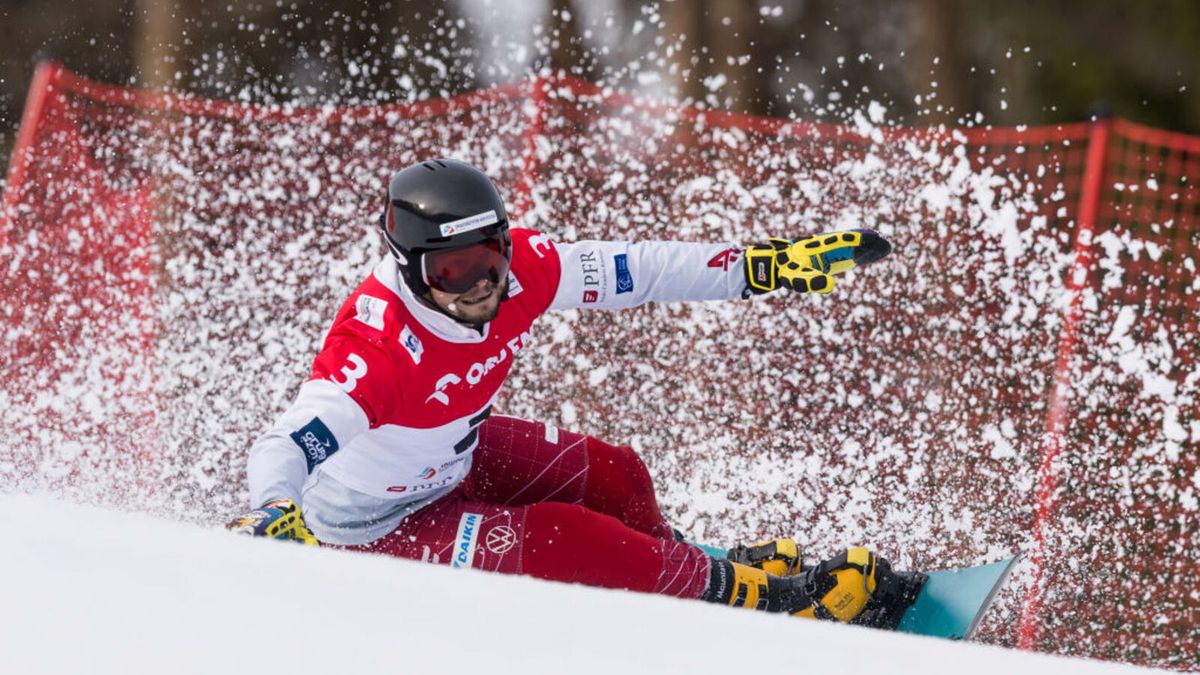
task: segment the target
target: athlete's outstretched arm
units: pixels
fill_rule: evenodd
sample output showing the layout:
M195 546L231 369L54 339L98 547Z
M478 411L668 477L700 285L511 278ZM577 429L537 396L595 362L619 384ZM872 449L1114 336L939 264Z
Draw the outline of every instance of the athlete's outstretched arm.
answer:
M555 243L561 263L561 278L550 309L590 308L599 309L623 309L649 302L724 300L742 297L746 286L741 247L733 243L712 244L664 241L625 242L621 241L582 241L568 244Z

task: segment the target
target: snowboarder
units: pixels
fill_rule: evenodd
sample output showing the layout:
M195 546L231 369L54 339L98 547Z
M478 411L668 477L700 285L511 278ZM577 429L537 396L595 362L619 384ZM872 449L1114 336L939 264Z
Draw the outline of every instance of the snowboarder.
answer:
M484 173L458 160L440 159L412 165L392 175L381 225L390 252L342 306L294 402L252 447L247 467L252 509L228 524L239 532L539 578L686 597L768 611L892 627L913 594L886 561L860 546L816 565L802 566L795 542L787 538L733 549L727 557L713 557L678 536L660 512L649 471L631 448L532 421L494 414L492 404L518 353L530 344L532 322L545 311L574 308L619 310L650 301L692 301L742 298L783 288L799 292L830 293L837 273L883 258L892 246L874 231L855 230L755 245L604 241L557 242L541 232L510 228L501 195Z

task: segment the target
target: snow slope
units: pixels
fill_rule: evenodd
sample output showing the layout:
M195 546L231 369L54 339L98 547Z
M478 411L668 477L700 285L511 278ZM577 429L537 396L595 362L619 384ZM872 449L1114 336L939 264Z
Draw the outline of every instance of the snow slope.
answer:
M1149 672L1140 668L1006 650L751 613L675 599L565 585L241 537L139 515L68 504L40 496L0 495L0 673L315 673L599 673L738 673L742 672L817 673L1025 674L1047 672L1092 673Z

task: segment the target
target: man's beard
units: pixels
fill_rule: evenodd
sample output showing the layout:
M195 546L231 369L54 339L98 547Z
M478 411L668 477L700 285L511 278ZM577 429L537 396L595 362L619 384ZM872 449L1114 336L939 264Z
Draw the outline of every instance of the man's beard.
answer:
M480 315L474 312L479 308L479 304L463 304L457 299L453 302L447 304L447 310L456 320L473 325L478 328L491 321L497 316L506 291L507 279L504 279L493 288L486 296L486 303L494 303L491 310L484 315Z

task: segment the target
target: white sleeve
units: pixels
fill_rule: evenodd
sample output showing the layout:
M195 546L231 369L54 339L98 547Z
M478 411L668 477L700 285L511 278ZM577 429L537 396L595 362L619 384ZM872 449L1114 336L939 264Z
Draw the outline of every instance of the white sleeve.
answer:
M549 309L556 310L579 308L623 309L649 302L724 300L742 297L746 284L742 264L742 247L732 243L711 244L665 241L628 242L620 241L582 241L568 244L555 243L561 263L561 277L557 291Z
M269 430L255 441L251 449L247 465L247 472L252 508L276 499L288 498L299 504L301 491L309 473L318 465L369 428L368 418L359 405L337 385L326 380L313 380L302 385L296 399Z

